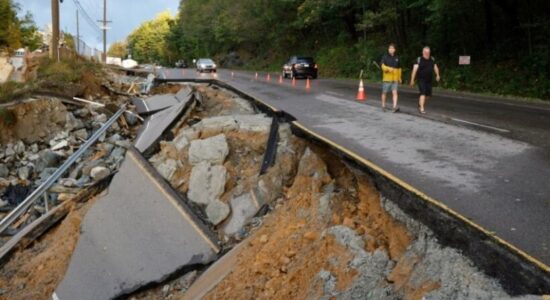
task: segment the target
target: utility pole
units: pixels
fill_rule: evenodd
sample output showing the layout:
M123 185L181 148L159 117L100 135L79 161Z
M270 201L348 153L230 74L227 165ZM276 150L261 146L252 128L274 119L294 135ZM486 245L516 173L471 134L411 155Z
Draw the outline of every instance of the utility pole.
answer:
M103 15L103 20L99 20L98 22L102 22L103 26L102 25L103 35L103 49L102 60L105 64L106 63L107 57L107 31L108 29L107 24L111 22L107 20L107 0L104 0Z
M59 58L59 37L60 33L59 28L59 0L51 0L52 20L52 35L50 49L50 58L58 60Z
M78 55L80 55L80 42L79 19L79 12L77 8L76 11L76 26L77 30L76 41L76 50Z

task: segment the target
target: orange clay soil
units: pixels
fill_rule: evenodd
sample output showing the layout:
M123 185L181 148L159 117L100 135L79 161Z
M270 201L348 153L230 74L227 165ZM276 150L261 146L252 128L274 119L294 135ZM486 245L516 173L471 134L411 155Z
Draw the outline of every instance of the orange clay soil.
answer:
M44 236L35 242L29 247L14 254L12 258L0 269L0 287L4 292L0 299L18 300L39 299L49 299L57 286L62 280L68 266L72 254L77 243L80 232L80 226L83 218L87 211L95 203L95 197L78 209L73 209L60 224Z
M183 87L182 85L176 84L165 84L153 88L150 94L154 95L161 94L175 94L179 92Z
M327 234L323 235L323 231L332 226L341 224L350 227L366 239L366 251L373 251L378 248L384 248L394 260L402 256L411 239L404 226L394 221L381 207L378 193L367 178L355 175L337 159L328 160L331 175L336 178L335 182L336 187L331 206L332 216L323 216L319 211L319 201L324 186L333 181L324 163L317 155L311 155L301 161L298 173L291 188L286 191L287 200L271 214L266 217L263 226L250 237L249 245L239 254L235 269L207 295L206 299L301 299L318 298L323 295L322 284L317 275L322 270L327 270L337 278L336 291L342 291L348 289L357 275L358 271L347 267L354 255ZM320 157L327 158L332 155L320 151Z

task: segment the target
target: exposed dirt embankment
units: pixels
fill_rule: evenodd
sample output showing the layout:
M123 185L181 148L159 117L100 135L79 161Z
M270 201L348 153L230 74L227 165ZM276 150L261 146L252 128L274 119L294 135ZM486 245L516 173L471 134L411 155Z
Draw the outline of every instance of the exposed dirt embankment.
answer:
M480 272L470 260L454 249L441 246L430 230L405 214L389 199L383 198L368 175L349 166L334 153L320 145L294 136L290 124L278 123L276 149L267 149L273 122L271 117L261 113L247 101L225 90L196 84L202 100L190 105L190 109L159 144L158 151L148 158L155 169L178 192L198 217L218 236L224 252L235 251L229 272L216 278L217 284L204 291L206 299L326 299L500 299L508 297L496 280ZM65 272L79 233L80 222L91 202L82 208L75 210L58 226L29 247L18 252L0 271L0 296L9 299L48 299ZM193 288L208 279L214 266L196 266L171 276L167 281L129 296L130 299L188 299ZM119 138L111 140L114 134L101 143L90 153L91 161L119 162L124 155ZM277 151L265 174L261 172L267 150ZM82 169L73 175L82 176L98 165L82 162ZM105 122L107 116L97 113L90 120L93 124ZM52 114L53 107L39 105L45 115ZM17 113L39 117L23 107ZM170 86L158 90L175 92L178 87ZM28 136L41 136L30 129ZM244 247L233 248L244 240ZM115 165L107 171L115 172Z
M95 197L82 206L74 206L72 210L63 221L46 235L33 243L30 247L16 253L2 268L0 274L0 287L2 291L0 299L20 300L37 299L49 299L58 284L62 280L79 237L80 225L87 211L95 202Z
M173 139L161 142L161 151L151 158L152 164L189 202L199 216L217 232L227 250L243 239L247 239L245 247L239 247L229 273L206 295L206 299L478 299L493 299L507 296L497 282L478 271L468 259L453 249L440 246L430 230L404 214L390 201L382 197L367 175L346 165L338 156L319 145L294 137L285 123L280 126L276 160L267 173L259 176L262 157L266 150L268 129L265 122L254 123L265 117L247 107L243 100L226 91L199 86L204 102L196 106L182 126L173 130ZM210 285L204 281L220 275L214 271L214 276L200 267L180 277L166 282L155 288L133 295L132 299L168 298L173 299L193 299L193 294L186 294L191 282L199 275L197 285L203 287ZM268 209L257 215L258 202ZM240 225L234 230L228 230L234 223ZM212 203L216 203L216 209L211 209ZM204 162L210 167L202 168ZM256 128L255 132L245 129Z
M21 140L27 143L33 143L50 138L52 134L54 134L62 130L66 122L67 108L58 100L39 100L18 105L5 109L5 118L0 118L0 130L2 133L0 136L0 144L5 144Z

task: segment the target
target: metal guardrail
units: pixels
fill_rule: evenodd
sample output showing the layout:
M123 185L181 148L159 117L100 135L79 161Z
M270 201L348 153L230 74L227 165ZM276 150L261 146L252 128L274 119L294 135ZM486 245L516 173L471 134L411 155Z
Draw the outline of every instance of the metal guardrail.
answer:
M123 105L103 126L99 129L74 153L44 182L4 218L0 222L0 233L4 232L7 228L25 212L28 210L31 205L41 197L43 193L47 191L67 170L70 166L76 162L78 158L108 130L126 110L126 105Z

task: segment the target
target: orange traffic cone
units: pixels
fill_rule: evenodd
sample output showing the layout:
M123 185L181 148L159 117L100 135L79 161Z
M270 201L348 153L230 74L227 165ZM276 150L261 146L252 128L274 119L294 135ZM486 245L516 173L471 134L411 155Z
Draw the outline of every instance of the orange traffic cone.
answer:
M269 72L266 77L266 81L269 82L271 81L271 76Z
M255 80L258 80L258 73L256 72L255 76Z
M311 88L311 84L310 79L308 76L306 83L306 90L309 90Z
M366 97L364 87L363 81L361 78L359 85L357 96L356 100L357 99L359 101L365 101L366 99Z
M296 86L296 80L294 76L292 79L292 86Z
M283 76L281 75L279 75L279 79L278 83L281 84L283 84Z

